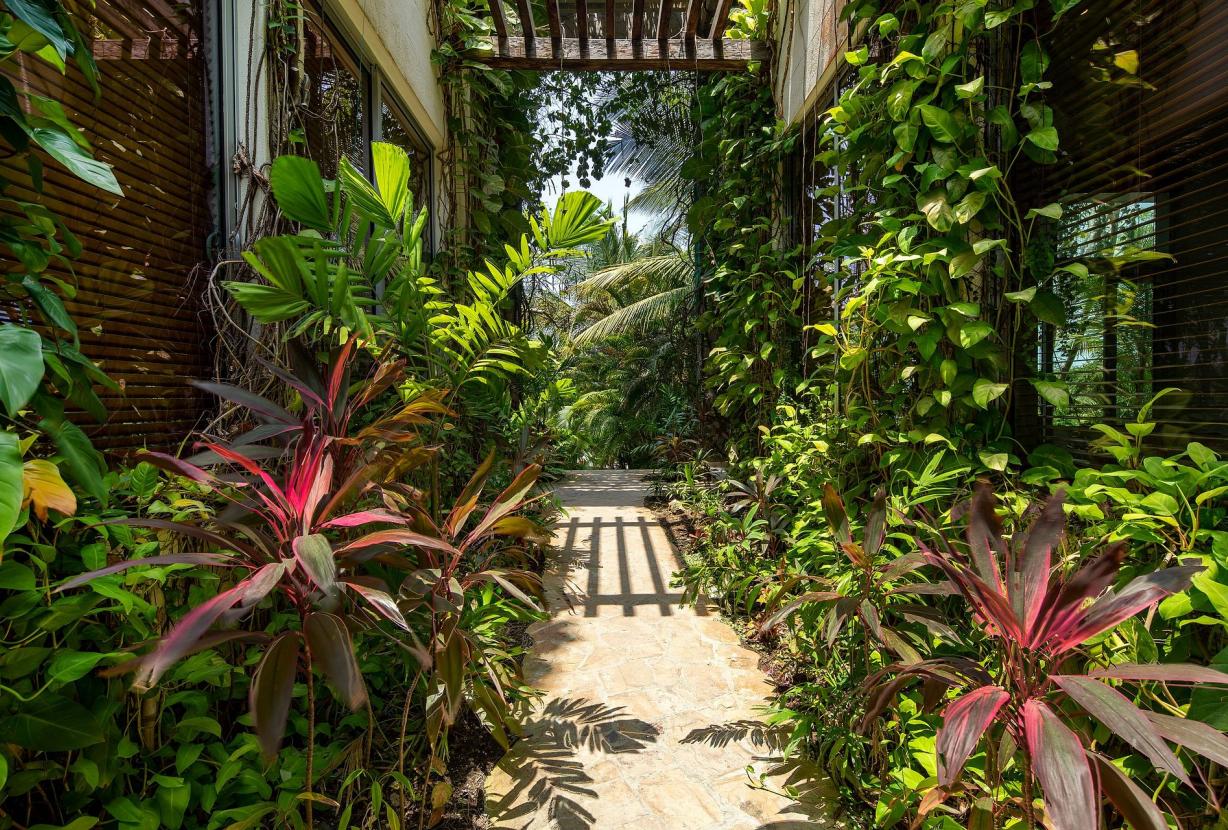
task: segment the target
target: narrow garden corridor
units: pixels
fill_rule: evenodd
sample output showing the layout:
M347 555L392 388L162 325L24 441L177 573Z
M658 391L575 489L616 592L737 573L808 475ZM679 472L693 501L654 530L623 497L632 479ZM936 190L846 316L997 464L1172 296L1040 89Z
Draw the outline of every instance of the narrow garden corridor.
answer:
M741 645L729 625L705 608L682 608L669 580L680 563L663 527L645 505L644 471L584 471L571 473L557 492L568 514L558 523L545 584L551 619L530 628L533 645L525 666L526 680L546 693L527 722L526 735L492 773L487 783L487 809L495 827L576 829L737 828L782 830L815 826L825 815L822 796L808 776L797 800L777 794L798 770L782 762L759 714L771 687L757 665L758 655ZM748 767L768 776L766 790L749 786Z

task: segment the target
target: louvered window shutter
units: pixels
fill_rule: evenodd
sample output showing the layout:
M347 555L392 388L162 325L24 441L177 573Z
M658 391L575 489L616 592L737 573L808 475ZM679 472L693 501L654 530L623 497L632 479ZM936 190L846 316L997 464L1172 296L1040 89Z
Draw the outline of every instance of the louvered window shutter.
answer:
M1175 389L1158 400L1150 414L1159 426L1147 443L1156 451L1181 450L1191 439L1228 451L1228 48L1228 4L1220 0L1088 0L1063 17L1045 38L1054 86L1047 95L1061 139L1059 164L1027 169L1014 186L1029 207L1059 202L1063 216L1028 256L1060 266L1076 262L1090 264L1089 275L1059 272L1052 286L1064 305L1065 325L1045 325L1038 334L1037 364L1070 385L1072 406L1060 412L1041 400L1034 403L1038 439L1065 445L1083 459L1093 456L1094 424L1115 425L1136 419L1147 402L1163 389Z

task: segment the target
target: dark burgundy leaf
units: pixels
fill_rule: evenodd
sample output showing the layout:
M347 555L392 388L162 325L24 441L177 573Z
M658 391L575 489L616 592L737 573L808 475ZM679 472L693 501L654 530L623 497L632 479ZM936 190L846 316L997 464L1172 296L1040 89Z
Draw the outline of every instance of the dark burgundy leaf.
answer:
M1022 709L1025 736L1029 753L1032 758L1036 776L1042 787L1046 812L1055 830L1088 830L1099 826L1098 800L1096 796L1096 785L1083 747L1077 735L1064 725L1055 713L1043 702L1033 699L1026 702Z
M1144 713L1116 690L1095 679L1074 675L1053 675L1052 679L1071 699L1112 732L1150 759L1155 766L1166 770L1188 785L1191 781L1180 761L1156 731Z
M1162 813L1146 794L1125 774L1110 761L1096 753L1086 753L1095 767L1101 788L1128 824L1134 830L1168 830L1168 825Z
M943 722L937 733L936 746L938 758L938 780L940 785L948 787L956 782L965 764L1000 710L1010 699L1009 692L997 686L986 686L970 691L948 704L943 713Z
M134 460L147 463L176 475L182 476L203 484L214 485L217 481L213 474L187 461L165 453L150 451L145 451L134 454Z
M842 500L833 486L829 483L823 486L822 505L829 524L836 538L837 543L843 544L851 541L850 529L846 511Z
M1156 713L1148 711L1147 716L1160 734L1165 738L1224 767L1228 767L1228 737L1210 725L1199 721Z
M312 664L320 667L340 699L352 710L357 710L367 702L367 689L355 655L351 635L342 620L333 614L316 612L308 615L304 622L304 631Z
M300 638L298 632L286 632L275 639L258 665L249 690L249 703L258 740L265 762L272 761L276 756L283 737L298 670L298 658L300 647Z
M282 407L253 392L227 384L193 380L191 384L224 400L238 405L262 417L284 424L298 423L298 420Z
M1025 537L1015 560L1015 569L1007 575L1009 596L1024 631L1025 637L1029 637L1042 609L1049 585L1053 551L1059 543L1065 527L1065 517L1063 509L1064 493L1060 492L1048 500L1040 514Z
M1191 664L1122 664L1103 669L1095 670L1087 673L1089 677L1108 678L1126 680L1150 680L1182 684L1196 684L1207 683L1228 685L1228 675L1212 668Z
M886 490L880 489L877 493L869 511L866 517L864 533L864 547L867 558L872 561L879 551L885 539L887 507L886 506Z
M1026 644L1034 649L1051 636L1062 637L1082 616L1085 599L1097 596L1112 583L1128 550L1124 541L1112 545L1098 557L1079 571L1065 584L1053 582L1046 596L1040 616L1034 625Z
M1005 546L1002 537L1002 524L995 511L996 501L991 488L986 484L979 487L974 495L969 514L967 534L971 557L976 571L981 580L999 592L1004 591L999 562L1005 559Z

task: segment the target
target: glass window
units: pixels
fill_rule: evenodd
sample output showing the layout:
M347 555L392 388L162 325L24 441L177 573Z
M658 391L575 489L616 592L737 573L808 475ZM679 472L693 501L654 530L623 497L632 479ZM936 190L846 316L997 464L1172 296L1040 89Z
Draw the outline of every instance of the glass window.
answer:
M365 71L348 49L340 35L317 9L305 8L303 76L300 83L302 102L296 108L297 119L289 137L292 147L318 162L324 175L330 179L336 176L340 158L345 155L359 170L368 171L369 143L368 81Z
M409 155L411 164L410 177L410 185L415 207L420 208L430 203L431 189L431 154L425 142L419 137L419 133L412 120L405 116L387 87L382 87L380 107L380 140L403 148Z

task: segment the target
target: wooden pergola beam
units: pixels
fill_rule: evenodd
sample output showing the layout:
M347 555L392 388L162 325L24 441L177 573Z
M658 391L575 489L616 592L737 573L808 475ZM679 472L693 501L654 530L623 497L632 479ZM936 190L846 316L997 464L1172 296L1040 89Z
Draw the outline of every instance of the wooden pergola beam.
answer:
M732 0L717 0L717 6L707 35L708 39L718 39L723 37L728 24L729 15L731 10Z
M501 0L487 0L490 10L493 24L498 37L504 39L508 38L508 33Z
M557 49L562 39L562 32L558 0L545 0L551 36L552 47Z
M616 15L615 0L606 0L605 9L605 24L604 29L606 42L616 39Z
M631 38L633 42L642 42L643 36L645 9L645 0L633 0L632 22L631 29Z
M703 4L703 0L690 0L686 13L684 32L686 40L694 40L697 34L700 14Z
M671 0L661 0L661 5L659 11L656 30L656 35L658 42L666 42L670 37L670 33L669 29L672 6Z
M536 54L535 24L529 0L516 0L518 12L523 32L523 37L524 47L530 55Z
M563 38L550 55L532 53L526 38L509 37L502 49L497 38L491 37L491 52L472 54L473 58L493 67L507 69L593 71L619 71L671 69L701 71L733 71L744 69L748 62L765 60L769 54L767 42L729 39L686 41L680 38L657 41L637 42L632 39L616 39L596 45L582 46L579 38Z
M582 47L587 50L589 39L589 18L587 0L576 0L576 11L578 39Z

